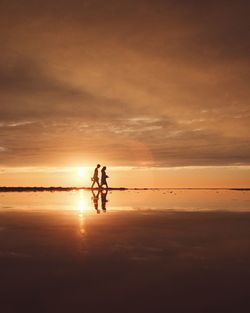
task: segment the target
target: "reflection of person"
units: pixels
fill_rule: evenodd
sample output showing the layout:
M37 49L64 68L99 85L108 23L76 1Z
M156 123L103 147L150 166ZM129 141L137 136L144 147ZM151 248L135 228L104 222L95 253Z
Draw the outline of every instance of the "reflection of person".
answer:
M99 197L100 191L99 191L95 194L93 190L92 191L92 196L93 194L92 199L94 206L94 207L98 214L100 213L100 211L98 207L99 205Z
M93 177L91 179L93 182L91 188L93 188L95 183L97 183L99 189L100 187L98 173L98 169L100 168L100 164L97 164L97 165L94 171Z
M106 212L106 204L108 201L106 198L108 193L107 189L106 191L102 191L101 194L101 203L103 212Z
M106 173L106 166L104 166L101 171L102 174L101 179L101 186L102 188L104 184L108 190L108 186L107 181L106 179L109 178Z

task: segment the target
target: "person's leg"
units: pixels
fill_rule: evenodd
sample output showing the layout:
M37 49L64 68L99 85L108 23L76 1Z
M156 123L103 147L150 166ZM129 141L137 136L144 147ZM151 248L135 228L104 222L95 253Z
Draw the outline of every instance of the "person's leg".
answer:
M98 184L98 188L99 186L99 181L95 179L94 180L92 184L92 187L90 188L94 188L95 183L97 183Z
M105 184L105 186L108 190L108 185L106 181Z
M100 187L99 178L98 180L97 178L96 182L98 186L99 189Z

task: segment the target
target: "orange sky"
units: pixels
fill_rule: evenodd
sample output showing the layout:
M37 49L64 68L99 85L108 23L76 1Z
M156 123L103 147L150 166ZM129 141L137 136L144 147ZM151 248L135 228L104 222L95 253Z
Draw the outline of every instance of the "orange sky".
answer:
M193 185L197 186L226 185L249 186L250 138L249 73L248 69L250 50L248 37L249 21L249 2L244 0L234 1L205 1L143 0L139 1L121 0L101 1L65 0L57 2L22 0L4 1L0 2L0 31L1 49L0 72L0 185L61 184L76 184L80 183L66 168L81 166L94 167L97 162L111 167L144 168L144 170L122 171L113 170L113 184L144 186ZM65 168L63 173L53 173L53 168Z
M250 187L250 167L190 167L185 168L181 167L177 168L131 168L127 167L121 168L108 168L107 172L109 176L108 182L111 187L174 187L178 188L183 187L196 187L200 188L213 187ZM67 168L21 168L9 168L2 172L1 177L2 185L9 186L84 186L91 186L92 168L75 167Z

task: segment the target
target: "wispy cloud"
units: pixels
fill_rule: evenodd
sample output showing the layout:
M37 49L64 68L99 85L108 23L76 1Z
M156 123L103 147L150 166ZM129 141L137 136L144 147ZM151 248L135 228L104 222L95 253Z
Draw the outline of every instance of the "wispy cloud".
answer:
M102 158L114 165L137 166L147 165L156 167L246 165L250 164L250 140L249 77L248 68L250 47L247 38L249 20L246 8L249 4L242 0L236 2L220 1L199 2L153 1L138 1L122 0L105 2L98 0L84 1L76 0L57 3L45 0L39 9L31 0L19 1L1 2L0 7L1 31L0 92L0 147L0 163L6 166L52 166L63 165L81 160L88 163Z

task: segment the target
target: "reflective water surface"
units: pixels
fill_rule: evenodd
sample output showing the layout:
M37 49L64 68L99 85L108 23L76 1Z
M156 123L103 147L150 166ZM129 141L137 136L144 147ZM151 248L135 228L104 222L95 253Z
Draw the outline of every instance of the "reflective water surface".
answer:
M67 312L202 312L239 312L239 306L247 311L250 307L249 301L250 273L249 267L250 255L250 192L244 191L214 190L150 190L146 191L126 191L100 192L94 191L0 193L0 307L3 312Z

